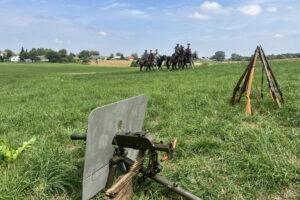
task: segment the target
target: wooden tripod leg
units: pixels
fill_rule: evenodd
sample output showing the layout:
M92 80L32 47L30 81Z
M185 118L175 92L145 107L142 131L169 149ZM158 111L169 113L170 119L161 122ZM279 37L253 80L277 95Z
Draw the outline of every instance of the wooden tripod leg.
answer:
M242 75L236 85L233 91L233 93L230 101L231 105L234 105L236 98L236 94L240 89L241 82L243 81L245 77L249 70L249 67L247 67L244 71Z
M252 66L253 66L255 52L253 56L252 56L247 68L246 78L245 78L242 88L240 90L239 95L236 101L239 102L240 102L240 100L242 96L246 90L247 85L249 80L250 75Z
M282 91L273 72L270 65L264 52L261 46L260 47L260 48L262 52L262 53L267 65L268 70L269 69L271 76L272 80L274 80L274 85L275 85L278 92L279 93L281 102L284 103L284 100Z
M275 103L276 102L279 108L280 106L281 108L281 104L280 102L276 96L274 86L271 78L271 74L267 66L267 65L264 54L263 53L260 47L259 54L263 64L263 66L265 70L266 75L271 96Z
M262 69L261 85L261 95L260 93L262 99L263 97L263 89L264 75L264 66Z
M255 70L255 67L258 55L258 49L256 49L255 54L253 59L253 63L251 67L251 70L249 80L247 85L248 85L247 89L246 98L247 99L246 102L246 113L250 115L252 115L253 114L251 106L251 102L250 98L252 86Z

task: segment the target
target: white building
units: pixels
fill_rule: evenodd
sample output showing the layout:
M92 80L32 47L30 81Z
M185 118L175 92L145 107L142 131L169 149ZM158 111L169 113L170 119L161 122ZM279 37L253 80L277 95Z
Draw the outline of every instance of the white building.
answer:
M20 57L18 56L12 56L11 58L10 56L10 61L13 62L19 62L20 61Z
M42 62L49 62L49 59L44 56L38 56L38 57L41 63Z
M120 60L121 58L121 56L115 56L111 59L114 60Z

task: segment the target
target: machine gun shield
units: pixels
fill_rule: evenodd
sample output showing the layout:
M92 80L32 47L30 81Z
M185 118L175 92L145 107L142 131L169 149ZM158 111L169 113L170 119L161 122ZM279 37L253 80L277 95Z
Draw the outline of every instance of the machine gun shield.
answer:
M86 200L92 197L105 188L109 172L109 166L111 158L113 157L114 151L112 144L113 139L118 132L140 132L142 129L148 97L144 95L140 96L134 97L101 107L94 109L89 116L88 121L87 139L86 144L85 158L83 180L83 200ZM132 149L128 149L128 157L134 161L138 152Z

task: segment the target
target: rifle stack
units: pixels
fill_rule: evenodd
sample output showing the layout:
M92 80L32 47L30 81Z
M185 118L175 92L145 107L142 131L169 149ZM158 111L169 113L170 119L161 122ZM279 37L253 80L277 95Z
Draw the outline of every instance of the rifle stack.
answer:
M260 95L262 99L263 97L263 91L264 73L266 74L266 78L268 83L268 89L269 87L271 97L273 100L278 106L278 107L282 107L282 105L284 101L283 95L280 87L277 81L265 54L261 46L257 46L253 56L251 57L250 62L237 83L233 91L233 94L230 102L232 106L233 104L234 106L235 102L239 102L242 96L246 91L246 110L245 110L247 114L252 115L253 111L251 105L251 99L250 99L252 88L253 81L255 72L255 67L258 59L259 57L263 65L262 71L261 84L261 93ZM238 95L237 97L237 93L239 93Z

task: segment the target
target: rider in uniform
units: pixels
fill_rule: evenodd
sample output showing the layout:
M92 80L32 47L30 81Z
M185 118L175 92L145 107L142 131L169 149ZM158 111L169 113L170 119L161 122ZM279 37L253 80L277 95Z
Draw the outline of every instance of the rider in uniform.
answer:
M143 55L142 54L142 59L145 61L148 59L149 55L146 49Z
M180 52L180 47L178 43L175 47L175 55L174 53L175 57L179 56Z
M186 56L188 56L189 61L191 64L192 58L192 51L190 47L190 43L187 44L187 49L186 47L185 52Z
M157 66L158 65L158 61L160 58L160 56L158 52L158 49L156 49L154 55L154 65Z
M187 47L185 50L185 55L187 56L188 60L188 61L191 65L194 70L194 64L193 60L192 51L190 47L190 42L189 44L188 42Z
M179 51L179 55L182 54L183 55L185 51L184 50L184 46L182 45L180 45Z
M150 58L154 58L154 53L153 55L152 50L150 50L149 56Z

